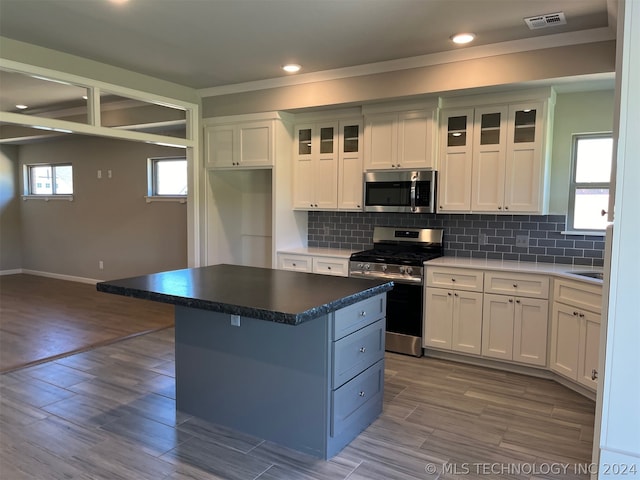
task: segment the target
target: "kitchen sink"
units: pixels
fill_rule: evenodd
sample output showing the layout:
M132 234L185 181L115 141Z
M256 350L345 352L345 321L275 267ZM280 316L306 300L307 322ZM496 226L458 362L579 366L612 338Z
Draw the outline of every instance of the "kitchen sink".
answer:
M596 279L603 280L603 272L591 271L573 271L569 272L566 272L571 274L583 276Z

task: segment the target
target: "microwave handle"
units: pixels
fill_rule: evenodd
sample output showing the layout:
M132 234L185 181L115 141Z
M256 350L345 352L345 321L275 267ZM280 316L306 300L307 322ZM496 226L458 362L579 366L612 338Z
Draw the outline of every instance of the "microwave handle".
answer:
M417 174L412 175L410 194L411 209L412 213L416 211L416 186L418 178Z

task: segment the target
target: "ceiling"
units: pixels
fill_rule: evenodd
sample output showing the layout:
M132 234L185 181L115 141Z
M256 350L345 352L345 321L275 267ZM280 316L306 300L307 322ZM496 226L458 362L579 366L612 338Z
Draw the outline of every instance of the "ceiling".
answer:
M302 64L302 73L312 73L460 49L448 39L454 32L471 31L478 35L473 45L487 45L545 35L610 27L615 17L606 9L612 0L120 0L0 0L0 34L5 37L90 59L197 89L201 89L283 77L282 65L290 62ZM568 24L531 31L522 19L527 17L564 11Z

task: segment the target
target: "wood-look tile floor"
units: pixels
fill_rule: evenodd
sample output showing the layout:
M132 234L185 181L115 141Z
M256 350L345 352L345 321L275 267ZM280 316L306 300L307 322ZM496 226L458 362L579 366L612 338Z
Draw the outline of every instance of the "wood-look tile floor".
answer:
M166 329L0 375L0 479L200 479L277 480L347 479L351 480L482 479L506 478L523 479L588 478L588 474L574 474L590 462L595 403L551 381L440 360L387 353L384 412L372 425L330 461L318 460L260 439L234 432L175 411L173 329Z
M170 305L98 292L94 285L24 274L0 276L0 372L5 372L97 346L102 345L130 336L173 326L174 322L174 307Z

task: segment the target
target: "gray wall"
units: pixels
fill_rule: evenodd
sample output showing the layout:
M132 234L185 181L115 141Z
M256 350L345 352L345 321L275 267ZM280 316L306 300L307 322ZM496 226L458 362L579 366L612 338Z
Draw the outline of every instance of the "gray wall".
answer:
M110 279L187 267L187 225L186 204L171 202L146 202L144 197L147 192L147 157L183 155L183 150L140 143L92 137L73 136L66 139L20 146L19 160L20 166L33 163L56 163L71 162L74 170L74 198L72 202L60 200L32 200L20 201L23 269L93 279ZM99 259L104 262L104 271L98 268ZM107 178L107 170L112 170L112 179ZM97 178L98 169L102 170L102 179Z
M18 195L18 146L0 145L0 271L8 271L22 268L21 234L20 201Z

